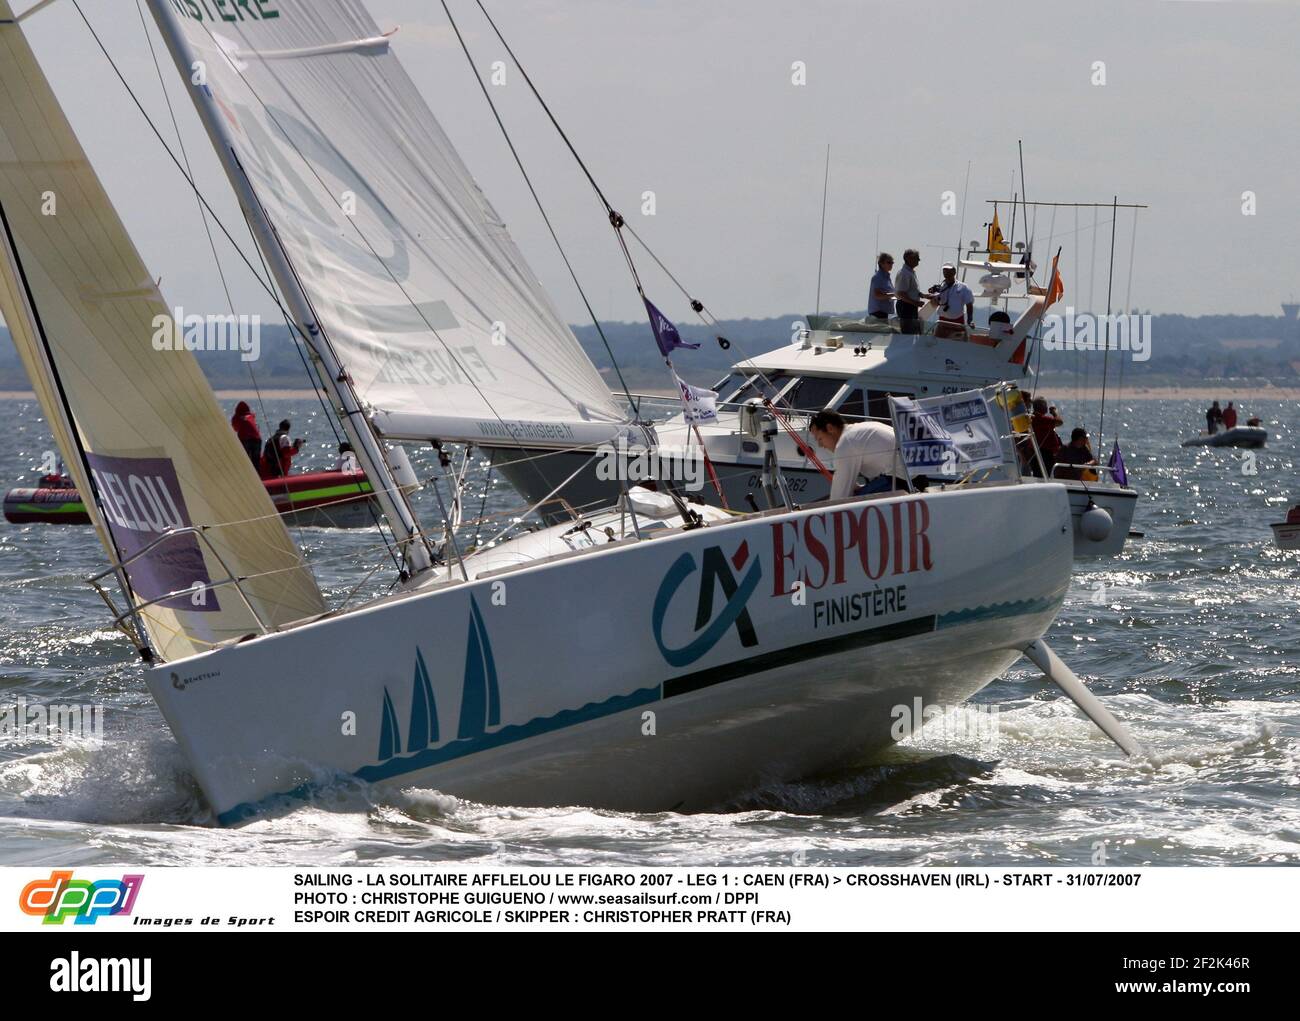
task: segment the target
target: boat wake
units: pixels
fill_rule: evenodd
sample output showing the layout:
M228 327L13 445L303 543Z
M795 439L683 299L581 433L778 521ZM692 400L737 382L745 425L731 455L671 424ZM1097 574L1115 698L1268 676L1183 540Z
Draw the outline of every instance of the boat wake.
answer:
M576 807L541 809L484 805L421 787L379 788L356 779L321 776L308 801L285 801L239 828L218 829L178 748L157 720L143 716L101 745L81 741L27 751L10 744L0 750L0 806L16 860L31 861L31 848L70 849L87 862L114 860L124 854L154 864L259 862L268 864L367 865L452 861L516 865L602 865L954 864L987 859L1020 864L1086 864L1103 844L1115 865L1157 861L1173 853L1181 861L1300 861L1300 811L1278 806L1249 825L1234 822L1266 776L1300 775L1300 705L1241 701L1194 708L1132 693L1106 696L1107 705L1133 723L1150 756L1125 761L1064 698L1024 698L998 706L996 746L944 730L916 735L883 755L825 776L764 786L712 812L633 814ZM979 718L989 707L967 704L956 712ZM1218 811L1195 804L1213 787ZM1053 849L1046 852L1037 836L1050 829ZM94 842L83 839L88 824L98 827Z

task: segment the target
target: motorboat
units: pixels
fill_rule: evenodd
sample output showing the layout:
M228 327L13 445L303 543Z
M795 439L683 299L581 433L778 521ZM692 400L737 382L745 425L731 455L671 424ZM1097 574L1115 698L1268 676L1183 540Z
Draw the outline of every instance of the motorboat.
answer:
M1285 521L1271 524L1275 542L1280 548L1290 550L1300 549L1300 505L1296 505L1289 510Z
M1263 448L1267 440L1267 431L1259 426L1244 425L1223 430L1212 434L1205 433L1182 441L1181 447L1209 446L1214 447L1237 447L1251 449Z
M777 457L788 487L797 503L825 499L830 489L829 474L819 462L806 427L811 414L826 407L835 410L849 421L890 420L889 397L925 398L975 389L1021 376L1029 331L1042 315L1043 296L1033 296L1030 307L1000 340L982 331L935 336L933 320L920 335L902 334L892 324L810 315L808 326L797 333L795 342L740 362L710 389L718 396L714 421L690 422L671 400L637 394L643 405L664 408L667 418L655 424L655 457L668 464L675 479L686 478L690 472L679 466L698 460L704 450L717 478L698 489L699 497L715 505L745 509L751 498L760 498L763 448L746 424L746 413L756 403L777 409L788 426L776 438ZM1071 507L1076 558L1110 557L1121 553L1131 529L1139 493L1125 482L1116 481L1112 465L1094 465L1095 482L1069 478L1069 466L1053 465L1047 470L1022 475L1028 485L1048 476L1066 485ZM575 506L593 506L611 498L611 484L601 479L587 449L563 455L528 446L518 449L492 449L493 465L527 497L539 497L554 487Z
M277 511L290 527L356 528L374 527L379 509L372 496L372 489L363 472L322 471L298 473L275 479L264 479L263 483ZM32 524L89 525L90 521L83 499L70 477L62 474L42 477L37 487L15 487L4 493L3 510L5 520L12 524Z

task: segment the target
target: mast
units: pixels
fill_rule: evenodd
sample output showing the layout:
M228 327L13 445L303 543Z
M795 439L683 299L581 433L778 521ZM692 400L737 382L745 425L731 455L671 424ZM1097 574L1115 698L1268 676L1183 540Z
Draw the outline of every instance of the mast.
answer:
M210 88L192 84L191 74L195 60L168 0L146 0L163 39L190 94L200 118L251 227L255 239L308 347L342 412L342 424L362 466L371 481L374 494L399 541L408 570L414 574L432 567L432 558L418 522L388 460L383 445L372 426L352 385L352 380L328 341L320 343L325 334L284 248L241 163Z

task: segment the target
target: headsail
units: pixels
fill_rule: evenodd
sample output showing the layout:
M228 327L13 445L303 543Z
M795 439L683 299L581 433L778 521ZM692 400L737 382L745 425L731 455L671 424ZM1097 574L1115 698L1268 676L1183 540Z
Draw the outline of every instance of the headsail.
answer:
M464 440L508 447L520 442L562 445L603 441L616 433L627 418L534 275L360 0L279 0L256 8L240 5L238 19L212 17L209 5L171 0L194 66L227 121L227 134L330 340L382 433L391 438Z
M205 651L211 644L259 631L259 621L273 628L324 611L322 596L227 421L191 351L154 349L157 320L170 314L44 77L7 0L0 0L0 198L8 228L0 242L0 308L64 457L111 558L120 563L149 548L126 567L136 605L233 575L250 579L241 585L252 609L232 587L216 585L142 608L140 613L153 648L166 660ZM190 532L149 547L171 528L203 525L202 538Z

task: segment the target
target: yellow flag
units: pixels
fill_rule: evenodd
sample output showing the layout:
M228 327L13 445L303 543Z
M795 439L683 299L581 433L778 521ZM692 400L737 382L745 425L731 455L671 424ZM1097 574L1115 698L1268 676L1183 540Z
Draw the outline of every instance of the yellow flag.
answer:
M999 223L998 214L995 206L994 217L988 228L988 236L987 245L989 253L990 261L1004 261L999 257L1005 257L1009 260L1011 249L1004 239Z

